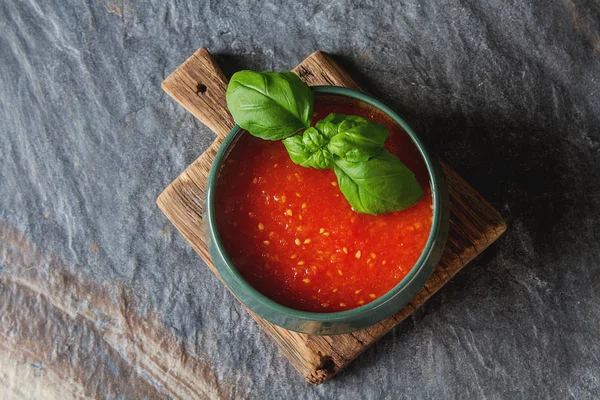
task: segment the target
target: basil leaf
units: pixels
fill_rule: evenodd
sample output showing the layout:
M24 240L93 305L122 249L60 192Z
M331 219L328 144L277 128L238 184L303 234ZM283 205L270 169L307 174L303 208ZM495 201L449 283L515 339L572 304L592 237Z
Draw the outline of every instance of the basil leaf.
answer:
M349 116L337 114L332 114L316 124L316 128L323 132L327 136L331 138L328 147L332 153L341 158L351 162L357 162L366 161L380 152L383 148L385 141L389 135L387 128L383 125L358 116Z
M313 112L314 96L309 87L294 74L290 72L277 73L271 72L257 72L244 70L234 73L227 88L226 98L228 107L236 123L253 135L266 140L279 140L290 136L301 129L309 127Z
M321 132L329 139L330 139L339 133L338 128L341 122L342 122L349 116L341 114L330 113L327 117L319 121L315 124L315 128Z
M293 162L304 167L310 167L318 169L327 169L332 167L333 163L333 156L330 151L326 148L327 142L327 138L313 127L305 130L302 135L297 135L284 139L283 142Z
M336 159L334 163L334 171L337 177L340 189L355 211L368 214L376 215L388 212L403 210L415 204L422 196L423 192L413 173L396 157L384 149L376 156L365 162L353 163L343 159Z
M320 132L315 128L311 127L311 128L305 130L302 136L302 140L304 144L309 151L316 151L321 148L327 145L328 139Z
M305 163L301 164L302 166L315 168L316 169L330 169L333 165L333 157L327 148L322 148L313 153L309 159Z

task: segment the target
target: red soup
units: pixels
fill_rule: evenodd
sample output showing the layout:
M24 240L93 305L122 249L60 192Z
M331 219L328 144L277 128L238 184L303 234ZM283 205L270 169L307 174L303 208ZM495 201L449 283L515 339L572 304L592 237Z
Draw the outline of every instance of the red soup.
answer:
M315 122L331 113L358 115L385 124L391 132L385 147L414 172L425 193L418 203L406 210L375 216L354 212L338 188L336 177L332 170L319 170L298 166L291 161L283 144L279 141L266 141L244 133L238 140L227 157L219 177L216 195L218 231L227 254L244 278L261 293L279 303L294 309L315 312L332 312L352 309L371 302L385 294L404 278L421 255L430 233L433 207L428 173L422 157L402 128L383 112L366 104L338 96L322 95L315 98Z

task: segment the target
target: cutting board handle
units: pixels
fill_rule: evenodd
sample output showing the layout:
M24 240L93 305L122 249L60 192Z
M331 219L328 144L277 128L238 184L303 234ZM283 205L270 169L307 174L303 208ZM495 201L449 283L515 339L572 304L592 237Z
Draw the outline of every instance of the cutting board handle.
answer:
M162 82L162 89L219 136L217 140L226 136L234 126L234 121L226 106L226 92L228 81L214 59L204 46L198 50Z

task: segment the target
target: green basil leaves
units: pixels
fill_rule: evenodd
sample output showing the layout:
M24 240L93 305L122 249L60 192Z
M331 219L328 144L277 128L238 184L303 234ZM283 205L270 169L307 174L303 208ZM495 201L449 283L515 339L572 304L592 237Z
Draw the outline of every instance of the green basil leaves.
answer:
M236 123L253 135L266 140L278 140L288 137L302 129L310 127L313 111L314 97L310 88L291 72L278 73L268 72L255 72L246 70L235 73L232 77L228 86L226 95L227 105Z
M387 128L383 125L358 116L351 116L336 114L332 114L316 124L316 128L328 132L337 132L330 137L330 141L328 147L331 152L342 159L352 162L361 162L366 161L378 154L382 149L386 139L389 135Z
M355 211L375 215L405 209L416 203L423 194L422 190L413 173L396 157L382 148L389 134L386 126L361 117L349 115L331 114L311 127L314 99L312 90L294 74L289 72L283 73L240 71L233 75L227 90L227 103L236 123L253 135L266 140L282 140L292 161L300 166L318 169L334 169L341 191Z
M329 114L326 118L317 122L314 128L307 128L302 135L295 135L282 140L293 162L302 166L323 169L334 167L340 189L355 211L375 215L404 209L413 205L423 195L423 191L411 171L396 157L382 148L389 134L385 126L361 117L338 114Z
M376 215L393 211L401 210L409 207L416 203L422 196L423 192L413 173L396 157L384 149L379 154L365 162L356 163L341 159L335 161L334 170L338 179L338 184L342 192L353 208L359 212Z
M283 140L283 142L293 162L304 167L310 167L318 169L330 169L333 165L333 156L327 147L328 139L315 128L307 128L302 135L295 135Z

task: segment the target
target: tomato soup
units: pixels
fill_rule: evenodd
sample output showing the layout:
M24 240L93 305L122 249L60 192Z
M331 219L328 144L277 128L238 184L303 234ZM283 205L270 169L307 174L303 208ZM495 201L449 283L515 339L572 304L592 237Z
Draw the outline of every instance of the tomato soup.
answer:
M242 134L225 159L216 189L216 218L219 235L229 257L237 269L250 284L264 295L281 304L294 309L313 312L334 312L352 309L371 302L385 294L405 277L421 255L430 234L433 210L428 171L420 154L408 136L397 123L380 110L355 100L333 95L316 96L314 122L334 113L357 115L385 124L391 132L385 147L413 171L424 191L424 195L414 206L402 211L373 216L354 212L340 190L333 170L319 170L302 167L293 163L281 141L267 141L254 137L247 133Z

